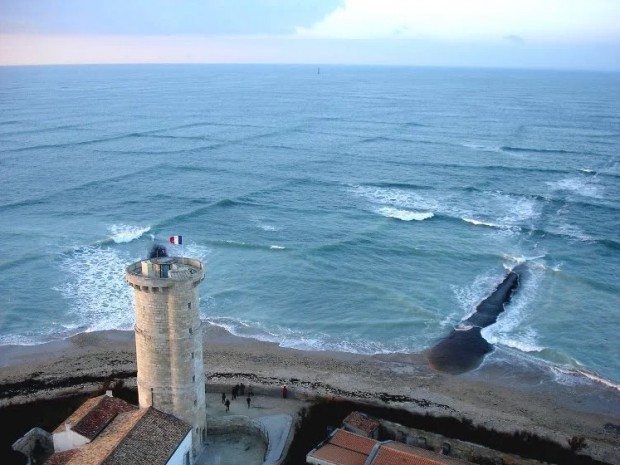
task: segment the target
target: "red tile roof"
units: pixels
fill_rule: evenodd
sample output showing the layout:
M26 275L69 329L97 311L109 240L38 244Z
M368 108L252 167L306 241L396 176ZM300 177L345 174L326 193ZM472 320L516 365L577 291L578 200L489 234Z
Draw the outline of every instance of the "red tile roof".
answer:
M334 435L330 438L329 443L343 448L369 455L370 453L377 443L378 441L365 437L340 429L338 429Z
M77 422L73 430L87 437L91 437L92 441L86 445L67 451L54 453L44 464L49 465L142 465L165 464L191 430L190 426L181 420L152 408L140 409L119 399L106 396L101 396L87 401L62 424L57 428L56 432L64 431L64 423Z
M44 463L44 465L67 465L73 456L77 452L77 448L72 450L69 450L55 453L47 459Z
M91 441L120 413L136 410L136 407L120 399L105 395L100 397L99 402L81 418L79 422L72 427L73 431L91 440Z
M307 457L313 457L319 460L336 465L364 465L370 454L378 442L372 439L348 432L338 428L325 444L309 453Z
M409 446L399 442L391 441L381 445L381 447L371 463L373 465L465 465L470 463L420 448Z
M373 419L362 413L355 411L349 414L343 421L344 425L364 432L370 434L376 430L379 426L379 422L377 420Z
M469 462L438 454L434 452L393 441L381 442L339 429L329 438L328 441L308 454L308 459L314 458L333 465L364 465L370 456L370 465L467 465Z
M327 443L319 449L311 453L310 455L315 458L334 465L364 465L369 455L364 454Z

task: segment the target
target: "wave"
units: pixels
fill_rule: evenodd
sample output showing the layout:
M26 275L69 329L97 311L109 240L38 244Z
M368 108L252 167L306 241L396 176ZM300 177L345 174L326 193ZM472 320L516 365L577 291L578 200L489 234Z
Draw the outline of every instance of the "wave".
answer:
M471 149L478 151L487 152L497 153L501 151L499 146L489 146L480 144L470 143L461 143L460 145L463 147Z
M58 144L43 144L5 150L1 150L0 153L10 152L15 153L33 150L48 149L66 148L89 145L105 142L125 139L142 135L137 133L131 133L129 134L123 134L115 136L90 139L81 141L57 143Z
M501 225L495 223L487 222L470 218L462 218L462 220L468 223L479 226L484 226L493 228L506 229L510 228L509 226Z
M570 151L561 149L553 149L533 148L521 147L505 146L501 146L499 149L504 152L525 153L530 152L530 153L553 154L576 154L581 155L585 152Z
M508 347L513 348L525 353L539 353L545 350L546 348L535 343L529 340L523 340L507 338L503 338L496 343Z
M550 181L546 183L553 191L562 191L567 192L584 197L589 197L597 199L604 199L603 188L595 183L592 177L585 178L581 177L573 177L555 181Z
M306 332L292 330L288 328L280 328L267 329L260 323L236 319L229 317L207 317L207 322L213 325L224 329L235 336L244 337L277 344L282 347L319 352L329 351L338 352L370 355L400 353L411 353L411 348L406 346L390 348L383 344L365 340L361 342L354 342L340 338L336 339L323 334L310 335Z
M80 330L89 331L115 329L131 329L134 323L133 301L131 289L126 283L124 270L126 265L138 259L124 255L121 251L111 247L98 245L79 248L65 255L60 264L63 278L63 283L52 289L59 292L69 303L69 319L76 328L76 332Z
M520 288L519 292L514 295L505 311L500 314L495 324L487 327L482 330L482 335L486 341L492 344L500 344L521 350L521 348L528 352L533 348L541 347L537 344L537 334L533 328L529 327L523 327L524 322L528 319L534 310L532 304L537 294L539 286L544 276L544 271L528 266L528 271L526 279L521 280Z
M367 183L361 184L362 186L369 187L385 188L387 189L391 188L409 190L433 190L434 188L433 186L421 185L417 185L408 183L388 182L381 182L377 183Z
M431 212L420 212L405 210L399 210L394 208L388 207L384 207L380 209L379 208L378 213L386 217L391 218L398 219L404 221L422 221L431 218L435 215Z
M561 366L551 365L550 369L554 376L556 382L560 384L572 386L587 383L592 383L601 384L615 390L620 391L620 385L602 377L596 373L582 369L566 366Z
M120 225L114 224L108 228L112 235L110 238L111 241L118 244L123 243L127 243L139 238L144 234L150 231L152 227L148 226L144 227L127 225L122 224Z
M268 244L251 243L242 241L228 240L210 240L207 242L211 245L223 248L253 249L256 250L282 250L286 248L283 246Z

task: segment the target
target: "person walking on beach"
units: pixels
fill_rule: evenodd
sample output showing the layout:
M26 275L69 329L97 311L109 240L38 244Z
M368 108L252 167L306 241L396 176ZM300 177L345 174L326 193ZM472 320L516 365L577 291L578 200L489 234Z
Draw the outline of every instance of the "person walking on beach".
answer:
M226 396L225 392L222 392L221 396L221 400L222 404L224 404L226 400Z
M248 398L247 396L246 400L248 408L249 410L251 403L251 398L248 394Z
M237 386L236 384L232 389L232 400L234 400L236 399L239 387L238 383Z
M240 386L240 395L243 396L245 395L245 387L244 383L242 383L238 386Z
M282 396L285 400L287 398L288 390L286 385L284 385L282 389Z
M228 399L227 398L225 402L226 412L230 411L229 410L230 404L230 400Z

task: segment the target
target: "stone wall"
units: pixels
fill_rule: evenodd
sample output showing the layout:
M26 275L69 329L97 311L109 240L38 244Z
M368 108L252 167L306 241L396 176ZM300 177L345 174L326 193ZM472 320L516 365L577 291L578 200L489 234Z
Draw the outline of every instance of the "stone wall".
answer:
M441 435L418 429L406 427L399 424L383 420L379 420L381 425L381 436L384 440L388 438L414 446L434 451L439 453L443 452L450 456L475 463L482 463L486 465L541 465L542 462L496 451L485 447L464 441L445 437Z

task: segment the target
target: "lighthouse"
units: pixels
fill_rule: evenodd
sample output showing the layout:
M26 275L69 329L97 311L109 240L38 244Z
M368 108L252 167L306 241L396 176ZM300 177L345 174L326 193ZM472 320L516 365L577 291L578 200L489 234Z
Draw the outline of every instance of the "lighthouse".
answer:
M137 383L140 408L152 407L181 419L192 426L192 446L194 456L200 455L206 440L206 413L202 326L199 314L199 284L204 280L205 268L200 260L182 257L156 256L130 264L126 270L126 280L134 290L134 301L136 318L135 333L137 368Z

